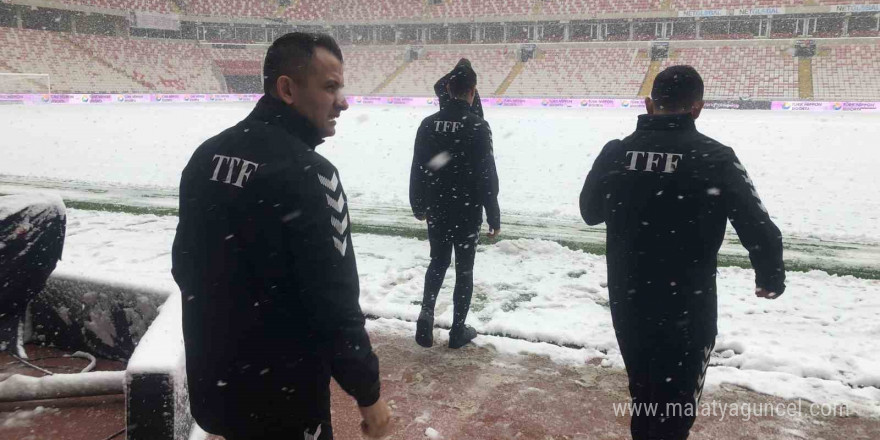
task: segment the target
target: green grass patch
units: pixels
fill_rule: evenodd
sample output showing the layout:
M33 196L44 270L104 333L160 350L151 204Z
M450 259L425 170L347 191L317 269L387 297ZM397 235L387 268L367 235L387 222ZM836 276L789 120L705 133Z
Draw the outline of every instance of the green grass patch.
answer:
M95 211L114 212L138 215L178 216L178 209L171 207L160 207L138 206L100 202L65 200L65 205L69 208ZM790 260L785 263L787 271L804 272L815 270L821 270L834 275L844 276L848 275L865 279L880 279L880 268L845 266L817 266L811 263ZM427 240L427 232L425 227L413 228L402 226L390 226L354 224L351 231L360 234L370 234L386 236L393 236ZM578 250L597 255L605 255L606 247L604 243L580 242L565 240L552 240L563 246L573 250ZM745 256L719 255L718 262L721 267L729 267L752 268L749 259ZM500 238L490 239L484 235L480 237L480 243L484 245L494 244L501 240L528 238L533 238L506 234ZM827 249L836 249L845 250L849 248L830 245ZM810 245L818 250L825 249L820 246ZM799 248L804 245L794 244L792 248ZM738 243L738 240L730 240L731 243Z
M501 307L502 311L507 312L512 312L519 308L519 304L531 301L531 300L537 296L537 293L533 292L525 292L517 295L517 297L510 300L502 304Z
M475 289L472 297L471 310L476 313L482 311L485 307L488 301L488 297L485 292Z
M138 215L178 216L178 208L164 207L135 206L102 202L76 201L66 200L64 201L66 208L75 209L110 212L131 214Z

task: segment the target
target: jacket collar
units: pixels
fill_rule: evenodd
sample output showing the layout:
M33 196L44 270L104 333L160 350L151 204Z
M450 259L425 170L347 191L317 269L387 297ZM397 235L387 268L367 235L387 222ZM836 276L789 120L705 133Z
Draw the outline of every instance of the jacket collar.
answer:
M471 107L465 100L455 98L451 98L446 104L445 108L449 110L457 110L467 112L471 112Z
M276 125L280 125L291 134L296 137L304 143L311 149L324 142L315 126L309 120L281 101L268 95L264 95L258 102L256 106L247 119L254 119Z
M684 114L660 115L652 115L644 114L638 116L637 130L651 130L655 131L678 130L684 130L689 131L696 130L695 122L690 113Z

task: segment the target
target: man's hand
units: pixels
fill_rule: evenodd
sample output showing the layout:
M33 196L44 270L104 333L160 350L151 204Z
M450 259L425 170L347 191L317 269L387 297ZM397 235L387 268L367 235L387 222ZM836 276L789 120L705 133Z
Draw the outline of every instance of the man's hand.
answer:
M426 217L426 215L424 214L415 214L414 216L417 220L421 221L425 221Z
M495 238L499 236L500 234L501 228L495 229L490 228L487 234L487 237L490 238Z
M359 407L363 420L361 423L361 429L364 436L373 439L378 439L383 437L388 434L391 418L391 410L384 400L380 398L376 403L368 407Z
M757 297L762 298L770 299L774 299L778 297L778 295L774 292L769 291L764 289L760 287L756 287L755 293Z

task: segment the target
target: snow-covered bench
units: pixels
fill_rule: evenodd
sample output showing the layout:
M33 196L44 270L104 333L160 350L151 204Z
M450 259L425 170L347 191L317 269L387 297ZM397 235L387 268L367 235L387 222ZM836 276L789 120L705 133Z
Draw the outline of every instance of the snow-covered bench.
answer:
M182 331L182 312L179 292L175 292L165 301L158 316L140 342L129 360L126 376L127 440L185 440L189 438L194 424L189 409L189 401L186 386L185 354Z

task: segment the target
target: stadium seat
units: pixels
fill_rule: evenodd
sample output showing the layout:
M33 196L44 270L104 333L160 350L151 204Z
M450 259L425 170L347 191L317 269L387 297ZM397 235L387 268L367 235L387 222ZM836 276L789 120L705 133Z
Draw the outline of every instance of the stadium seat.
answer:
M103 64L97 62L87 54L72 45L61 33L45 31L17 29L0 27L0 60L14 73L31 73L50 74L52 93L128 93L139 91L141 87L129 77ZM45 92L40 88L35 88L31 91ZM7 88L6 93L19 92ZM0 94L4 91L0 82ZM45 87L42 83L33 86ZM0 71L6 70L0 66Z
M78 6L86 6L107 9L132 11L131 10L152 12L166 14L170 14L174 12L172 5L172 0L56 0L63 4Z
M515 51L508 46L496 47L443 46L435 48L425 49L419 60L411 62L405 70L380 93L384 94L408 96L434 96L433 86L440 77L451 70L462 57L468 58L472 63L478 75L478 88L483 96L491 96L504 80L516 62Z
M823 45L819 47L819 52L813 59L813 72L814 98L818 99L839 100L880 100L880 76L876 73L880 72L880 43L874 42L866 44Z
M692 65L702 76L706 85L705 95L706 99L755 99L794 98L798 97L798 69L797 60L793 57L790 45L750 46L677 47L673 45L670 57L661 63L661 68L679 64Z
M631 98L637 95L650 61L646 54L638 57L638 49L606 47L601 46L577 48L567 47L539 46L539 52L535 59L527 62L524 70L507 91L507 95L514 96L605 97L618 97Z
M225 91L219 76L219 71L215 70L207 49L192 41L131 39L89 35L71 35L71 39L95 56L105 60L114 67L135 79L151 91L163 93L221 93Z
M275 17L279 7L277 0L187 0L185 13L193 15L229 17Z

